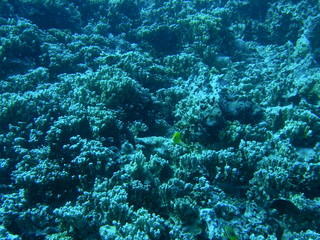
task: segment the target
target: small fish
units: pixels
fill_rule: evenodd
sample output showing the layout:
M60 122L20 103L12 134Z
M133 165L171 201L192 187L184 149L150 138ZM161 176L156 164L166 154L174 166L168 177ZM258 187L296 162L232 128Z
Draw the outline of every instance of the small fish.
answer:
M281 214L287 214L292 216L296 216L300 215L300 211L291 201L284 199L275 199L277 200L273 200L270 205L270 208L275 209Z
M231 226L230 226L226 225L228 226L224 226L224 237L228 240L238 240L238 236L237 236L233 227Z
M179 131L175 132L172 136L172 138L171 138L173 143L176 144L183 144L181 133L182 132L177 132Z

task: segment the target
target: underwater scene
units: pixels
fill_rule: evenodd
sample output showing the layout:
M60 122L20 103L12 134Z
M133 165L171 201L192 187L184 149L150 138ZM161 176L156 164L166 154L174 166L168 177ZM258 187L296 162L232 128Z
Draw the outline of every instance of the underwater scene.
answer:
M0 239L7 240L320 240L320 0L0 0Z

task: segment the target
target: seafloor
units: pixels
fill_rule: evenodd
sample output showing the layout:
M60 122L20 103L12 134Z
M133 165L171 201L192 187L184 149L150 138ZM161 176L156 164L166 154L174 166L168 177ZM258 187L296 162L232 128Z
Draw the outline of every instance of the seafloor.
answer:
M21 0L0 0L0 240L236 240L320 240L320 1L313 0Z

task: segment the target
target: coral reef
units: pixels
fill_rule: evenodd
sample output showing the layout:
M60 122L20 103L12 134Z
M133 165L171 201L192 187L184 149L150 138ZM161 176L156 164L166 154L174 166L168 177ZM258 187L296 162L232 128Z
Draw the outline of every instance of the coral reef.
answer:
M187 0L57 0L2 0L0 6L0 238L16 240L42 239L49 240L87 239L92 240L182 240L240 239L261 240L320 240L320 14L320 2L315 0Z

